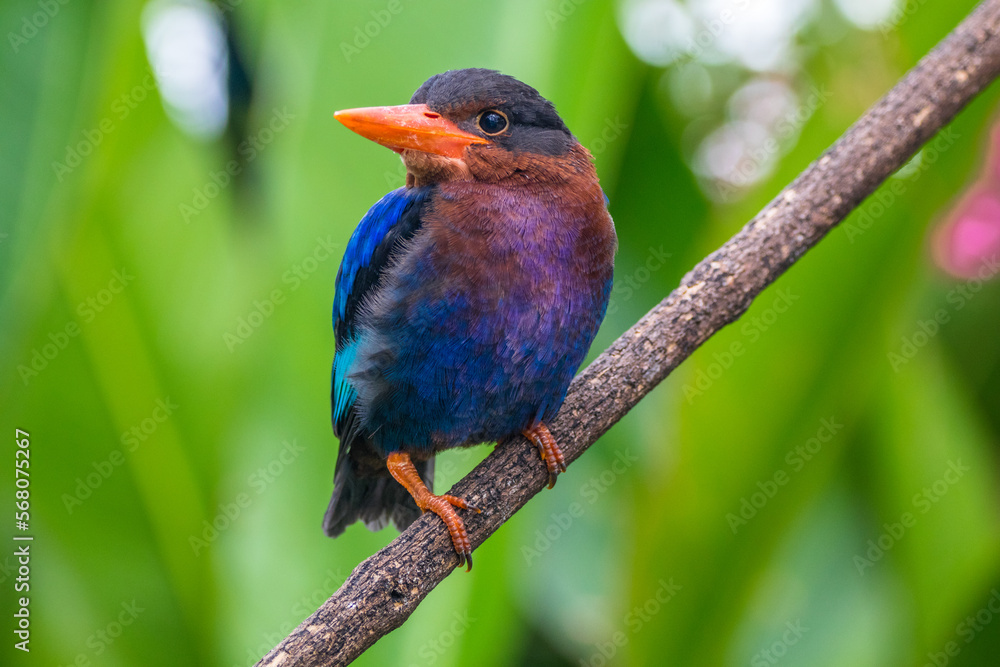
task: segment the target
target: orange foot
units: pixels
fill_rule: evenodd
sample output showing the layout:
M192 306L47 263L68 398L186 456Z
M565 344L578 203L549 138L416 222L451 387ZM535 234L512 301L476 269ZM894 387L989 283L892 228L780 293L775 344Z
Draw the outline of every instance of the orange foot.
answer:
M462 519L456 513L454 507L473 510L480 514L480 509L469 506L465 500L449 495L435 495L431 493L419 476L408 454L403 452L394 452L388 455L387 466L390 473L411 495L420 509L425 512L430 509L443 520L448 530L461 567L467 563L467 571L472 571L471 544Z
M545 424L541 423L523 431L523 435L534 443L538 449L542 459L546 464L549 475L548 488L554 488L558 474L566 471L566 465L564 456L554 438Z

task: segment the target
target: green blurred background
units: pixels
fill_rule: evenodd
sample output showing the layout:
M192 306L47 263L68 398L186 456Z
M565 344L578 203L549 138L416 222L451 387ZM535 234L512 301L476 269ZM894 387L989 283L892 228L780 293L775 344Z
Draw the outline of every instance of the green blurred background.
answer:
M338 261L353 227L371 204L404 180L397 156L341 128L331 115L338 108L403 103L427 76L451 68L486 65L519 77L548 97L596 159L621 239L612 306L591 355L596 354L672 289L691 266L737 230L969 12L975 3L880 0L590 0L287 2L160 3L14 0L0 4L0 118L0 403L4 428L29 430L32 444L32 650L29 657L12 648L13 546L0 552L5 665L250 665L319 605L362 560L396 536L355 526L335 541L321 533L337 446L329 425L330 309ZM884 189L763 295L744 318L712 339L569 470L477 551L474 572L452 574L401 627L361 657L361 665L988 665L1000 654L1000 474L1000 286L970 287L933 267L929 234L982 169L1000 88L993 86L962 114L938 152L919 156ZM445 490L490 451L484 447L440 456L436 486ZM919 326L943 308L949 321L921 338ZM2 474L5 513L14 484L10 468ZM905 339L918 344L900 363Z

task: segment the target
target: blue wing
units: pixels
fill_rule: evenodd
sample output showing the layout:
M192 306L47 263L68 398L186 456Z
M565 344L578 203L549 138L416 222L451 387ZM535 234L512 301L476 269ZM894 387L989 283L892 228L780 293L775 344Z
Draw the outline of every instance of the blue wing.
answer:
M356 392L347 379L355 360L357 348L357 323L360 307L378 285L398 248L416 233L421 223L421 213L432 192L432 187L417 188L401 188L388 193L365 214L349 241L337 276L333 309L333 323L336 339L336 352L333 366L331 398L334 432L341 441L343 452L353 437L356 424L354 405Z

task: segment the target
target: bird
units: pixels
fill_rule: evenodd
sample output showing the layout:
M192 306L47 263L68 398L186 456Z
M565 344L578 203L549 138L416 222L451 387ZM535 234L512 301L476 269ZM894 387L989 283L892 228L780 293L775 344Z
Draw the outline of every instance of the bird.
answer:
M501 441L521 434L534 443L547 470L549 489L566 469L565 457L547 425L555 417L606 313L612 289L617 236L591 154L570 131L551 103L531 86L493 69L454 69L428 78L404 105L346 109L333 114L348 129L398 153L406 169L405 185L386 194L363 216L349 240L336 279L333 303L334 353L331 390L332 429L340 442L334 472L334 489L323 521L325 535L336 537L358 520L375 532L391 521L401 532L425 511L432 511L445 522L460 566L472 567L471 543L459 510L481 512L464 499L432 492L434 455L443 450Z

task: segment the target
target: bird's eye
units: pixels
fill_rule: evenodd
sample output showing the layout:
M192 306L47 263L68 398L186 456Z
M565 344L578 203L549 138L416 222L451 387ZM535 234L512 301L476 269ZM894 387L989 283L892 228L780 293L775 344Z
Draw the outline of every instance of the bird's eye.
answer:
M505 114L498 110L491 109L482 112L479 116L477 122L481 130L488 135L496 135L501 133L507 129L509 123Z

